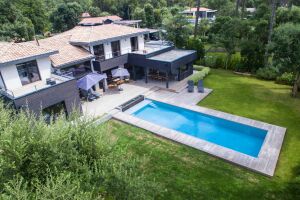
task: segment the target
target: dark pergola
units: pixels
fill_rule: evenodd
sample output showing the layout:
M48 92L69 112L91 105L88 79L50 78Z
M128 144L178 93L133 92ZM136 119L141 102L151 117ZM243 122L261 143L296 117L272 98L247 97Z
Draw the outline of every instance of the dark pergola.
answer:
M145 82L148 83L149 71L151 69L157 70L161 72L165 73L166 87L169 88L169 81L171 76L176 76L179 81L185 78L193 73L193 69L192 64L196 57L196 52L188 50L180 50L174 49L159 54L148 57L144 55L131 54L129 58L129 64L133 65L133 72L135 78L135 66L143 67L145 72ZM186 71L183 73L181 73L180 67L186 66Z

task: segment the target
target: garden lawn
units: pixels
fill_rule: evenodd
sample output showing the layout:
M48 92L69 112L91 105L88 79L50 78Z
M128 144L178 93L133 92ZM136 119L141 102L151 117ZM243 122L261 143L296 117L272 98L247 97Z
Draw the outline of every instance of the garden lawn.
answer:
M106 131L110 132L113 138L117 138L117 147L125 149L128 153L136 157L144 157L143 161L138 170L144 173L146 177L149 181L155 180L161 189L161 193L155 199L295 199L299 198L299 182L295 178L296 174L300 172L300 99L293 99L289 96L290 88L286 86L274 84L273 82L262 81L254 78L246 77L235 75L231 72L220 70L212 70L211 74L205 79L205 86L215 90L203 101L199 105L259 120L277 125L286 127L288 129L279 161L277 169L273 178L269 178L234 165L213 157L202 152L158 137L144 130L113 120L111 120L103 125Z

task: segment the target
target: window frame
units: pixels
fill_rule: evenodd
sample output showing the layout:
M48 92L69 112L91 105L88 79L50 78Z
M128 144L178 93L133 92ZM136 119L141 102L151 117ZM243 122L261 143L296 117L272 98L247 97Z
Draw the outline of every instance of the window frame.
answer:
M16 68L22 85L23 86L39 81L43 80L41 78L40 70L38 66L37 60L30 60L32 61L27 61L22 63L16 64ZM21 79L20 73L18 68L22 67L20 66L24 66L26 67L25 70L28 75L27 76L29 81L29 83L23 83L22 81L22 77ZM31 78L28 76L31 72L30 73L29 67L30 67L34 66L29 64L33 64L33 62L37 70L38 80L33 81L32 78Z

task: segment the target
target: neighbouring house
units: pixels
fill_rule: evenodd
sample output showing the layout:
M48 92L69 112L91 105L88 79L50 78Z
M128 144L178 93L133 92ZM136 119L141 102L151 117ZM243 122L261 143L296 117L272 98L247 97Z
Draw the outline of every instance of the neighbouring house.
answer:
M121 21L122 19L121 17L114 15L110 16L96 17L90 17L88 13L83 13L82 16L83 16L81 20L78 24L84 26L93 26L105 24L109 24L116 21Z
M216 17L216 14L217 10L213 10L208 8L202 7L200 7L199 10L199 20L207 19L207 20L211 21L215 21ZM190 8L180 12L180 13L188 17L188 21L191 23L195 23L196 16L197 10L197 8Z
M5 99L10 99L14 104L16 108L27 106L37 114L41 112L51 110L46 108L57 105L63 106L68 115L73 107L80 108L80 102L76 82L80 78L92 72L106 73L107 79L96 87L104 90L108 83L113 79L111 70L121 67L128 69L131 78L135 80L140 79L144 79L147 84L150 79L159 79L159 81L164 81L167 88L169 85L169 81L178 81L182 80L193 73L193 62L196 58L196 52L192 50L184 50L176 49L172 43L164 41L151 41L143 39L151 33L151 30L136 28L124 25L119 25L111 22L109 23L79 25L68 31L41 40L15 44L9 43L2 44L0 52L0 72L1 77L0 82L1 92Z
M21 43L14 43L0 42L0 93L5 101L9 102L17 109L28 108L35 113L38 114L50 115L55 109L62 108L59 110L64 110L67 115L71 113L74 108L81 110L80 101L76 84L76 79L70 77L54 75L51 71L52 69L50 56L57 55L59 51L38 46L29 42Z

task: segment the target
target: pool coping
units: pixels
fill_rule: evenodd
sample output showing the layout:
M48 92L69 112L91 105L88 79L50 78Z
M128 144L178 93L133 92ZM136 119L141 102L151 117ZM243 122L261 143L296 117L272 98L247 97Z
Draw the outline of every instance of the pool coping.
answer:
M286 130L286 128L251 119L203 107L199 106L171 103L160 99L150 98L153 100L163 102L171 105L206 114L216 117L262 129L267 130L267 134L259 154L257 158L238 152L233 150L207 141L167 128L158 125L138 118L126 113L120 112L115 113L112 117L116 119L149 131L157 135L171 140L194 148L205 152L216 157L223 159L230 162L247 168L254 171L270 177L274 175L277 163L284 138Z

